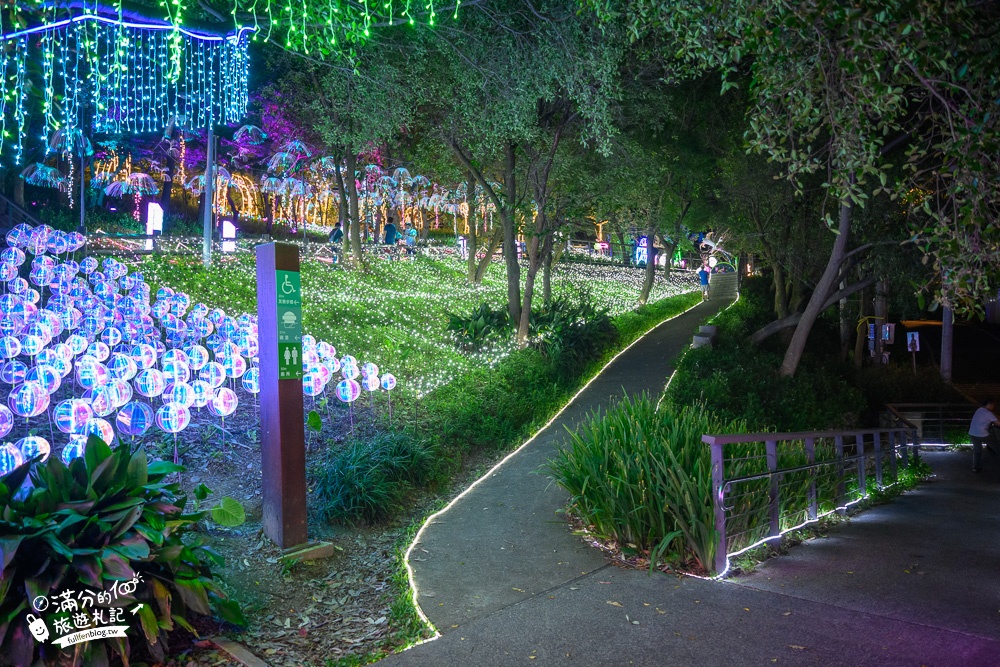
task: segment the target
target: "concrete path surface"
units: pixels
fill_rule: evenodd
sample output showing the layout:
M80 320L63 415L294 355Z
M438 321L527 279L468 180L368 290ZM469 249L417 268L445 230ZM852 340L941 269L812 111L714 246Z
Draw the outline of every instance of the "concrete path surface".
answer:
M994 574L1000 564L1000 460L986 461L981 475L971 474L970 454L958 452L925 453L937 474L934 480L890 504L877 507L759 567L755 573L720 582L617 568L571 533L560 513L567 495L538 470L565 439L565 428L622 393L659 392L671 371L671 360L685 348L697 326L724 304L712 301L662 325L615 360L551 425L478 483L425 527L410 555L419 605L443 636L382 660L386 666L602 665L1000 665L1000 579Z

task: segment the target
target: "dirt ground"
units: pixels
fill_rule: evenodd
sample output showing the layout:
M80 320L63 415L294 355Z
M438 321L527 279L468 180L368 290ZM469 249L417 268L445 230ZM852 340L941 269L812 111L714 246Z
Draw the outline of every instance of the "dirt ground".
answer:
M203 506L209 507L226 495L242 503L247 515L246 523L234 529L211 524L205 532L210 544L226 558L226 565L219 573L226 591L239 602L250 625L244 629L216 626L214 634L236 640L273 667L324 666L378 652L389 652L404 646L390 620L390 608L399 590L390 582L398 570L397 549L403 548L408 527L431 512L442 497L425 493L412 499L405 513L386 525L353 527L334 526L317 519L310 494L309 540L332 542L336 552L332 558L286 565L280 560L281 550L263 535L259 418L249 410L245 417L226 421L224 434L211 425L215 421L207 415L193 415L192 425L177 444L185 470L181 483L189 492L202 483L214 491ZM307 433L307 463L319 456L321 447L335 446L350 429L346 412L334 409L320 434ZM202 641L174 652L168 666L238 665ZM468 461L452 487L456 493L491 464L492 457ZM173 442L166 439L152 449L163 458L173 457ZM369 417L362 408L354 413L354 428L362 428Z

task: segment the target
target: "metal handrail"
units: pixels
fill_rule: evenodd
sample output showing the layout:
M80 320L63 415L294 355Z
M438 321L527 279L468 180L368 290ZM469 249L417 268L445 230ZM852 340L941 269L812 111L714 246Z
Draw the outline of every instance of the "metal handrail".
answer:
M822 499L823 503L832 502L836 511L843 512L850 505L868 495L867 478L869 468L873 466L876 487L883 487L883 464L887 462L894 481L897 476L897 456L905 467L917 459L920 442L917 428L900 415L898 424L887 428L779 433L728 434L704 434L701 440L711 447L713 505L717 540L714 567L716 573L725 573L731 556L768 541L778 539L785 533L801 526L782 529L782 501L789 501L796 507L790 516L799 516L807 512L808 523L820 518L817 480L820 470L833 468L836 483L831 497ZM758 494L759 502L749 501L749 506L765 506L763 494L767 493L767 538L730 552L727 531L728 513L735 509L735 504L727 505L726 497L735 485L770 479L767 490L752 490L746 494ZM808 473L807 497L782 497L782 480L795 473ZM760 454L726 459L725 447L742 444L764 444L763 458ZM806 457L805 463L779 467L779 446L790 444ZM767 471L745 471L751 474L727 475L726 462L750 461L757 458ZM833 441L832 459L816 461L816 441ZM847 501L847 470L854 467L859 498Z
M12 228L19 224L26 223L36 227L44 223L36 217L17 204L4 194L0 193L0 227L5 228Z
M947 439L946 426L962 427L968 424L976 407L973 402L967 403L903 403L887 404L885 407L883 423L898 423L918 431L923 442L935 437L942 443ZM916 417L911 413L917 413Z

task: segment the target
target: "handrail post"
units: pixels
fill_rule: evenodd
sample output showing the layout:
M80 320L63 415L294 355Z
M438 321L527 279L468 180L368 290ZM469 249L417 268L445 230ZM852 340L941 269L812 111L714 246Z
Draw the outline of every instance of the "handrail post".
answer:
M882 488L883 484L882 479L882 462L881 439L881 432L876 430L873 434L873 447L875 463L875 474L877 487Z
M894 431L890 430L887 433L889 441L890 459L890 467L893 480L893 484L898 481L897 456L897 442Z
M769 500L769 519L770 537L780 537L779 479L777 472L778 465L777 450L777 440L765 440L766 454L766 458L769 474L770 483Z
M811 466L809 470L810 482L808 492L808 515L810 520L816 520L818 515L818 507L816 481L817 477L817 472L815 468ZM815 438L810 437L805 439L804 443L807 460L807 465L812 466L815 464Z
M908 432L900 427L897 431L896 436L897 446L899 446L901 454L903 467L908 469L910 465L909 460L909 455Z
M712 471L713 499L717 540L714 566L717 574L725 571L728 560L724 495L725 489L724 483L723 454L723 444L711 443L711 451Z
M836 493L835 506L840 507L844 504L845 488L844 474L845 470L844 461L844 456L843 435L837 435L834 437L835 445L835 451L837 462L837 489ZM846 514L846 509L838 509L838 513L842 515Z
M914 464L918 463L920 459L919 450L921 440L919 432L913 429L912 458Z
M861 497L867 496L866 473L866 464L864 438L863 434L859 434L855 436L856 447L857 473L859 490Z

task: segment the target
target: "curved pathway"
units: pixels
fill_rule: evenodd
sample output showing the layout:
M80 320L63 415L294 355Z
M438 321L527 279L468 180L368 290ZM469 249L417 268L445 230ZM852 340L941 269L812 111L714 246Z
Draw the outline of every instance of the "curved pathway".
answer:
M949 452L925 455L938 474L936 481L831 530L828 538L810 541L764 564L753 574L723 582L622 569L612 565L570 532L560 513L567 496L539 470L565 440L565 429L624 393L659 392L694 330L725 303L710 301L660 325L618 357L541 432L477 482L425 526L408 555L420 607L442 636L382 660L384 666L485 667L504 665L875 665L1000 665L1000 579L993 576L1000 535L1000 460L987 460L980 476L968 472L968 453Z
M624 394L659 394L673 370L673 362L690 343L694 331L730 301L708 301L664 322L619 355L542 430L429 522L410 551L409 562L418 593L417 602L435 627L442 633L571 581L606 565L602 555L571 533L560 512L569 497L540 470L567 438L566 428L573 428L592 411L601 409Z

